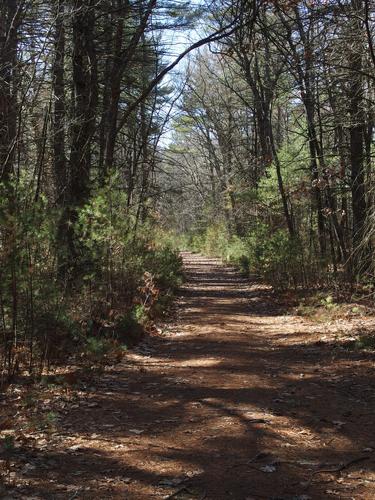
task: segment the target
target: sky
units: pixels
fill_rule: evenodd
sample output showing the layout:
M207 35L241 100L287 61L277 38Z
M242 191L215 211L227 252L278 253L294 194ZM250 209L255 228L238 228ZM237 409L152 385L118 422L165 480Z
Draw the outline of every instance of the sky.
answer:
M163 35L162 41L165 46L166 55L164 57L164 62L168 64L172 63L184 50L204 36L204 27L199 19L197 19L194 29L187 29L167 30ZM174 87L179 88L182 81L179 75L183 74L186 69L189 59L194 54L194 50L180 62L171 72L167 74L163 81L163 85L170 85ZM172 133L168 125L165 132L162 137L160 142L162 146L167 146L172 141ZM190 3L192 9L197 8L203 5L203 0L196 0L191 2Z

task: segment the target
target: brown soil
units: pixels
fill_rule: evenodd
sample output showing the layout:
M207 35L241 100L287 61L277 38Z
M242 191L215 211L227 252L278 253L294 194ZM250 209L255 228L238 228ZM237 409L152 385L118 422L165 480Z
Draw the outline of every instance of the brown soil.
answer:
M84 390L67 393L55 429L26 436L3 463L3 498L82 499L238 499L375 499L375 407L374 352L346 350L345 343L350 333L347 323L314 323L288 313L275 304L272 292L268 287L248 283L235 271L216 260L184 253L188 283L182 288L178 306L178 320L162 334L151 338L126 356L120 364L106 369L99 378Z

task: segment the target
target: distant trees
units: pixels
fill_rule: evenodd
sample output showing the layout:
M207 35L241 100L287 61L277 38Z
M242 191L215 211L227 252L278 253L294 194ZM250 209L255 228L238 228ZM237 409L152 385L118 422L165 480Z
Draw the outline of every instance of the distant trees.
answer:
M230 205L222 201L223 221L228 219L228 206L234 217L242 219L241 224L227 225L229 236L249 237L261 223L267 225L270 239L280 231L285 231L299 257L300 272L287 268L285 276L292 272L294 282L327 279L330 271L353 277L373 274L374 262L369 235L373 210L374 116L374 10L369 2L362 0L304 2L220 2L221 8L212 14L218 25L234 20L238 23L235 32L192 61L187 77L195 95L200 93L200 115L204 109L205 123L210 122L216 133L213 140L207 141L207 133L197 121L189 101L184 101L183 116L194 118L179 120L171 153L176 163L180 161L173 151L187 134L202 146L196 153L201 168L193 167L203 181L211 172L219 182L220 174L213 166L218 156L224 169L231 169ZM200 78L210 82L205 86L196 82L203 70L209 75ZM220 139L213 121L213 116L219 116ZM206 213L211 198L209 193L203 204ZM213 183L205 182L205 188L210 194ZM249 118L245 128L240 116ZM221 193L228 192L228 186L220 186ZM245 155L238 156L239 142ZM237 138L233 144L233 129ZM247 174L242 175L246 164ZM214 220L207 218L206 225Z

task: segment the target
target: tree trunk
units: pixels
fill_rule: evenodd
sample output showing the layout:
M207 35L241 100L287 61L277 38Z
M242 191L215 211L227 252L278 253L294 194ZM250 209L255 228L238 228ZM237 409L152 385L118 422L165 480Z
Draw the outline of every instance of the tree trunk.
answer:
M72 74L73 86L73 99L70 136L69 181L66 205L60 221L61 239L66 245L62 252L65 256L65 262L61 264L63 275L69 269L76 274L86 256L80 255L83 251L77 238L75 225L77 221L79 209L88 201L90 192L91 150L92 139L95 131L95 123L98 91L97 72L97 63L94 42L94 24L95 16L93 5L95 1L85 2L81 0L76 0L72 24L73 32Z
M17 89L15 79L15 74L17 63L18 26L20 13L16 0L4 0L0 6L0 180L5 181L9 181L13 172L17 138Z
M55 57L53 67L53 94L54 98L53 121L53 164L57 202L59 206L65 207L66 196L68 187L68 182L66 166L65 145L65 114L66 110L65 99L65 77L64 72L65 50L65 31L64 22L65 0L59 0L57 4L55 13L56 23L54 37L54 43Z
M350 155L351 177L352 206L353 218L353 234L354 268L356 272L365 271L368 264L367 258L360 259L359 255L363 256L366 252L364 246L364 238L366 215L367 208L366 203L365 176L364 147L364 131L365 123L363 110L364 102L364 91L362 71L362 45L361 41L362 27L361 15L363 9L362 0L352 0L351 4L353 15L352 21L353 25L353 42L349 54L349 64L350 68L349 83L349 102L350 124L349 132L350 138Z

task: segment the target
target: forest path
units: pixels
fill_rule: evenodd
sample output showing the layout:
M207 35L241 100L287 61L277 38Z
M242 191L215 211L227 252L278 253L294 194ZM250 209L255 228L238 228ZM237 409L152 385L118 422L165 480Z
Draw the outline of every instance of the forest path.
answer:
M369 358L360 359L356 353L335 350L330 343L322 341L330 330L324 325L313 328L299 317L283 314L274 304L271 290L265 286L251 284L234 270L215 259L183 253L187 282L182 288L178 306L178 319L163 335L152 338L127 355L123 362L105 373L82 397L82 403L70 408L63 419L60 440L51 440L43 456L33 457L42 465L29 473L29 498L136 499L279 499L298 500L336 498L375 499L375 464L371 448L375 446L373 423L375 411L373 361Z

